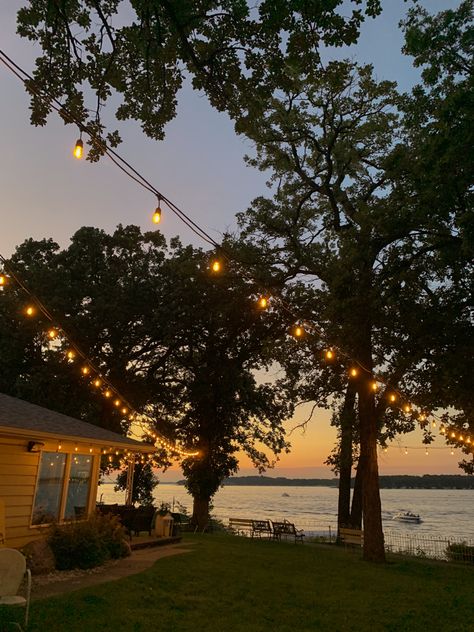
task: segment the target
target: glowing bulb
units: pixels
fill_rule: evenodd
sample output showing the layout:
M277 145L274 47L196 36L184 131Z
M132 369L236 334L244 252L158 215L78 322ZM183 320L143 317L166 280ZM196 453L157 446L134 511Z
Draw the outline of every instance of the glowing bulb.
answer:
M62 445L59 443L57 448L59 452L62 448Z
M73 154L76 159L82 159L83 155L83 142L81 138L78 138L76 142L73 152Z
M93 381L93 385L97 388L99 388L100 387L102 383L100 379L99 380L98 378Z
M411 410L411 408L409 404L406 404L404 407L404 411L407 413L409 413Z
M302 327L298 326L296 326L293 332L295 337L302 337L304 331Z
M330 349L325 352L325 356L327 360L332 360L334 357L334 352Z
M405 448L405 453L407 456L408 452L408 451L406 447Z
M467 437L466 442L468 445L469 443L470 445L471 441L470 437Z
M90 372L90 368L86 365L81 368L82 375L88 375Z
M391 402L395 402L397 398L395 394L391 393L393 394L390 394L389 398Z
M127 408L125 407L124 406L121 410L122 414L124 414L124 416L127 412Z
M74 449L76 453L78 450L78 446L76 445Z
M5 286L7 282L7 278L4 274L0 274L0 287Z
M75 359L76 353L72 350L68 350L66 355L68 360L72 361L73 360Z
M451 455L454 455L454 451L455 450L451 449Z
M451 438L455 438L455 432L451 432Z
M107 398L110 398L112 396L112 392L108 389L104 392L104 396Z
M354 367L350 369L349 373L351 377L357 377L358 373L358 369Z
M437 425L435 420L433 420L432 423L432 427L435 428L436 426Z
M48 336L51 340L57 337L58 333L58 332L55 328L51 328L48 332Z
M117 399L114 401L114 405L117 407L120 406L121 403L119 399Z
M159 224L161 221L162 216L162 212L160 207L159 204L157 208L156 208L152 217L152 220L154 224Z
M33 306L28 306L25 310L26 315L30 317L32 317L35 313L36 310L35 309Z
M93 452L93 448L91 446L89 449L89 453L92 453Z
M377 391L378 387L378 385L376 381L373 381L371 384L371 388L373 391Z
M268 299L264 296L263 296L259 298L258 303L259 307L263 309L266 309L268 306Z
M429 455L428 449L426 449L425 452L426 455Z
M215 273L217 273L221 271L221 262L217 259L213 261L211 265L211 270Z

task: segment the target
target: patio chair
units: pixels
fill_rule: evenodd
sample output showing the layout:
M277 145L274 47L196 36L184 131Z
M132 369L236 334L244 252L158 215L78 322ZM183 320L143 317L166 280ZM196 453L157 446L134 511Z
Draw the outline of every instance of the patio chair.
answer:
M18 550L9 548L0 548L0 606L9 606L20 605L25 607L24 629L26 630L28 623L29 610L31 590L31 574L30 570L26 568L26 559ZM25 576L26 576L26 598L18 594L19 589ZM24 630L18 622L9 622L21 631Z

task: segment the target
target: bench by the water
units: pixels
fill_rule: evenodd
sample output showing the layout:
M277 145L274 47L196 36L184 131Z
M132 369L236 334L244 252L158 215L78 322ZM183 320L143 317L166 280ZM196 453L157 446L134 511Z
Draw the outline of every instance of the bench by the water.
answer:
M298 530L293 523L286 521L278 522L267 520L259 520L235 518L229 518L229 528L238 535L244 535L254 537L259 537L266 536L270 539L281 541L282 538L294 537L295 544L298 540L302 542L305 535L303 530Z
M268 535L268 537L272 537L273 533L270 521L266 520L259 520L235 518L229 518L229 527L238 535L249 535L252 537L262 537L262 535Z
M304 531L296 529L295 525L285 520L282 522L278 522L272 521L273 533L274 539L279 540L290 537L294 538L294 542L300 541L302 543L305 536Z
M339 528L339 540L341 544L354 546L362 546L363 542L363 531L359 529L345 528Z

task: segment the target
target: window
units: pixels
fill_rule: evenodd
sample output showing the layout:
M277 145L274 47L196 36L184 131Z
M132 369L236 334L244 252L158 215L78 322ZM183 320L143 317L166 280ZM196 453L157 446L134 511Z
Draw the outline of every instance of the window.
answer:
M53 452L41 452L39 472L34 502L32 520L32 525L45 524L62 519L72 519L76 517L80 517L86 513L90 489L93 457L89 455L69 455Z
M67 489L67 497L64 517L67 519L78 518L86 514L90 485L92 457L84 455L74 455L72 458Z

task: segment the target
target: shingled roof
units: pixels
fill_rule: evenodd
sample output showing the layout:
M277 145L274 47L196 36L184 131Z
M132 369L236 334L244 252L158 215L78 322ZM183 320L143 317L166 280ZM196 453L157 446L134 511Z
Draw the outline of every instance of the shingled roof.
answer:
M58 438L71 437L79 440L83 439L98 442L104 442L120 445L151 452L155 451L154 447L126 437L106 429L19 399L0 393L0 431L4 433L9 431L13 434L18 430L21 435L28 431L32 433L52 435Z

